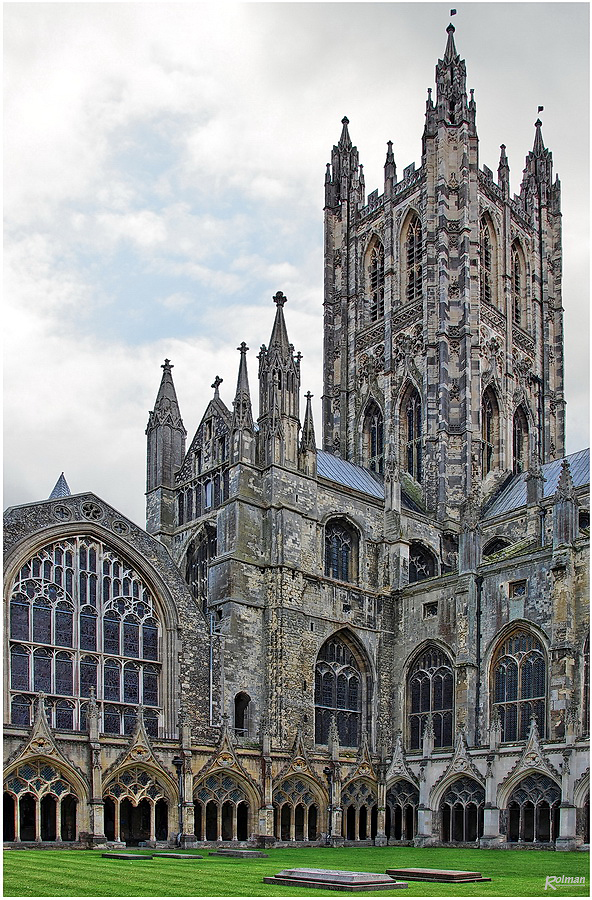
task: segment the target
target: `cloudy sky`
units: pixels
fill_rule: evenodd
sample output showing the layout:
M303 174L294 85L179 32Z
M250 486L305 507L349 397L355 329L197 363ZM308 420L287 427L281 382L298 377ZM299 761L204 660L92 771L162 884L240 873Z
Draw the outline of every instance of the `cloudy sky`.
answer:
M399 173L412 161L419 165L426 92L445 47L449 3L334 3L132 3L5 3L5 327L4 420L5 506L45 499L63 469L73 492L93 491L142 525L144 512L146 422L159 384L163 358L170 357L183 417L190 439L210 397L213 377L222 376L221 397L232 404L241 340L248 342L251 386L256 387L256 352L268 340L275 309L271 297L280 288L287 296L286 317L291 340L303 354L302 387L315 393L317 438L320 442L322 319L322 219L324 171L345 114L365 168L367 192L382 186L386 142L392 139ZM538 104L543 106L543 136L562 182L568 453L588 445L588 200L589 144L588 3L457 3L456 43L467 64L468 86L475 88L481 163L497 171L500 143L507 145L513 191L518 191L525 155L532 146Z

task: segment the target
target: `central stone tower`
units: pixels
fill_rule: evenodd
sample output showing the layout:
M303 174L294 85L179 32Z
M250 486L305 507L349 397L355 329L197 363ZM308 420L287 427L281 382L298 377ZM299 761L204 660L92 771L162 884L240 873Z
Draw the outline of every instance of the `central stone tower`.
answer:
M325 260L323 448L399 481L404 492L420 509L442 521L458 521L461 504L471 495L482 501L509 472L538 471L541 464L564 455L563 348L561 290L561 231L559 179L552 180L552 154L544 147L540 119L535 124L534 146L527 158L519 195L510 196L508 159L502 143L497 176L479 165L475 99L467 95L465 63L456 51L453 24L449 24L445 55L436 65L436 101L428 90L420 169L409 164L398 181L392 143L388 141L382 195L375 190L366 199L363 168L349 134L347 117L325 175Z

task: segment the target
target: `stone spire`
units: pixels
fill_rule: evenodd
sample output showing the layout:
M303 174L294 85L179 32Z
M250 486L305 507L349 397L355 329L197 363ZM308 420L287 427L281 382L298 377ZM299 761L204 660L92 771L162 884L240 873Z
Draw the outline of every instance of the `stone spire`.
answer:
M328 164L325 176L325 208L336 208L343 202L364 203L364 181L363 174L360 168L358 150L352 143L348 128L349 120L345 116L342 120L342 131L338 144L333 147L330 164Z
M300 443L299 468L307 474L314 476L316 473L316 441L314 429L313 417L311 400L313 395L309 391L306 395L306 408Z
M240 359L236 392L233 404L232 427L231 425L233 462L254 462L255 455L254 438L254 427L247 369L246 354L249 349L244 341L239 345Z
M438 61L436 68L436 117L431 116L431 97L429 98L426 113L426 130L429 130L428 125L438 124L458 125L462 122L467 122L471 127L471 132L475 134L475 118L476 108L472 93L470 105L467 100L466 75L466 66L456 49L454 38L455 27L450 23L447 28L447 42L444 57Z
M48 499L53 500L60 499L71 496L71 492L63 472L62 472L55 485Z
M506 145L502 144L500 147L500 158L498 166L498 184L505 198L509 196L510 181L510 172L509 165L506 153Z
M536 194L538 186L543 187L543 200L546 200L546 193L552 183L552 153L545 148L542 133L542 122L538 117L534 124L535 132L533 148L526 157L521 188L521 197L527 204L530 196Z
M162 369L163 373L154 408L150 413L146 430L147 442L147 530L153 533L158 533L163 525L170 529L174 522L174 484L175 473L181 465L185 454L186 431L183 424L172 377L172 366L169 359L165 359Z
M576 540L578 532L578 506L569 461L564 459L554 499L553 516L553 549L571 545Z
M384 179L385 187L384 191L386 196L391 196L397 180L396 173L396 167L393 149L393 142L389 140L387 143L387 151L384 169Z

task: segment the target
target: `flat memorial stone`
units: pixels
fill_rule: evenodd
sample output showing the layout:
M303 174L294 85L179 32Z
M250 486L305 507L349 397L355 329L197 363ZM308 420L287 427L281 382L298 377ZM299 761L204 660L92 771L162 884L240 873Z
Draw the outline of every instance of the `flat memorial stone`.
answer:
M221 848L217 850L208 852L210 856L222 856L244 858L268 858L269 855L257 850L234 849L228 848Z
M483 877L480 872L457 870L431 869L422 868L399 868L395 869L387 869L386 873L391 876L396 877L405 877L411 880L420 881L427 881L447 883L459 883L491 881L491 878Z
M390 876L377 873L371 873L336 870L299 868L282 870L274 877L264 877L263 882L269 884L299 886L329 890L337 890L357 892L380 890L391 890L407 888L407 883L393 880Z
M191 854L186 854L170 852L158 852L153 854L154 857L172 858L176 859L191 860L196 860L203 859L203 857L199 855Z
M146 855L126 853L103 853L101 857L113 859L136 860L150 860L154 857L151 855Z

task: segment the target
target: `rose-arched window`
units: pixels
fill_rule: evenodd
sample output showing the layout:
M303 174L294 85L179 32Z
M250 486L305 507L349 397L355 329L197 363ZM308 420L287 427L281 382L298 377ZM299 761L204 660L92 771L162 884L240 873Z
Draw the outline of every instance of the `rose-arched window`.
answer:
M500 719L502 741L526 740L529 730L531 717L535 715L540 736L544 737L546 730L546 699L547 665L544 649L539 639L525 629L518 629L503 641L498 648L493 661L492 673L493 711Z
M157 736L161 712L160 689L161 658L159 646L160 624L151 591L137 571L109 546L93 538L82 536L46 545L22 566L12 586L9 612L11 724L30 725L32 694L42 691L47 695L46 709L50 725L58 729L87 730L85 700L94 694L98 703L102 731L113 734L129 733L135 723L137 703L144 704L146 730Z
M411 667L407 679L408 729L410 750L419 749L425 729L430 723L433 730L435 747L452 746L453 736L454 708L454 676L451 662L447 655L438 647L429 647L420 653Z

